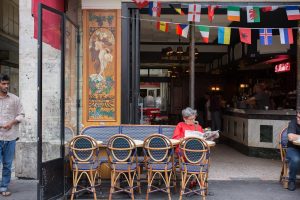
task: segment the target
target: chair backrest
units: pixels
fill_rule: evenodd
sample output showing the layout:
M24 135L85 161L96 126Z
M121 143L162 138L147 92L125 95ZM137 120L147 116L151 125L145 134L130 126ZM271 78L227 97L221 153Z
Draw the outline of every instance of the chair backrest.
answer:
M108 139L113 135L120 133L120 126L90 126L88 127L83 129L81 133L82 135L86 135L91 137L95 139L103 142L103 144L107 144Z
M149 125L151 126L139 125L122 125L121 128L121 133L126 135L132 138L133 139L143 140L151 134L158 133L159 133L159 126L153 126Z
M288 131L287 127L285 128L281 131L279 138L280 136L279 145L283 148L287 148L288 140L288 138L287 129Z
M96 151L98 150L96 141L92 138L88 136L80 135L79 135L75 137L70 141L70 154L71 158L74 163L79 163L81 162L86 163L84 162L88 163L96 161L98 152Z
M169 137L167 138L172 138L174 133L174 131L176 127L177 126L171 126L165 125L165 126L163 125L161 126L160 127L160 133L165 136Z
M133 162L136 158L136 147L134 141L129 137L123 134L116 134L110 138L107 144L107 151L110 163L116 163L120 162L124 163L129 162Z
M144 142L144 150L145 160L149 162L168 162L171 160L173 161L174 150L171 141L166 136L159 134L153 134L146 138Z
M207 164L208 162L209 157L210 149L207 143L202 139L198 138L190 137L191 138L186 138L182 141L181 142L179 146L179 154L181 162L187 163L185 162L187 162L191 164Z

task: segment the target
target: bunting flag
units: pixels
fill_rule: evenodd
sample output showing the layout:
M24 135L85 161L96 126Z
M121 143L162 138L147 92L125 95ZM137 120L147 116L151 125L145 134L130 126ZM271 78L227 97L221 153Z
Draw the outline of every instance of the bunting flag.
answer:
M214 18L214 13L215 9L219 7L220 6L216 6L208 5L207 9L208 7L208 18L210 22L212 22Z
M204 43L208 43L209 41L209 27L207 26L197 26L197 28L200 32L202 39L202 40Z
M196 22L200 22L201 6L200 4L189 4L188 15L188 21Z
M238 21L239 23L240 19L240 7L234 6L228 6L227 9L227 19L230 21Z
M265 6L267 7L263 7L261 8L262 12L267 12L274 11L278 9L278 6Z
M168 32L168 27L169 23L160 21L158 21L157 24L157 30L163 31L164 32Z
M182 8L181 9L181 4L169 4L171 8L172 7L178 14L182 15L186 15L185 14Z
M247 44L251 44L251 29L249 28L239 28L240 40L242 42Z
M231 28L227 27L218 27L218 43L221 44L230 44L230 38L231 32Z
M280 34L280 38L281 44L293 44L294 40L293 42L293 36L292 29L290 28L280 28L279 30Z
M177 24L176 27L176 34L177 34L183 37L187 38L189 30L189 25L185 24Z
M133 0L133 1L137 6L139 9L140 9L148 5L149 1L147 0Z
M154 17L160 17L161 11L161 3L159 2L150 2L149 5L149 15L153 16Z
M272 43L272 29L266 28L262 28L259 30L260 40L260 44L263 45L271 45Z
M259 7L247 6L247 22L250 23L260 22L260 12Z
M299 10L297 6L286 6L286 11L288 19L289 20L300 20L300 15Z

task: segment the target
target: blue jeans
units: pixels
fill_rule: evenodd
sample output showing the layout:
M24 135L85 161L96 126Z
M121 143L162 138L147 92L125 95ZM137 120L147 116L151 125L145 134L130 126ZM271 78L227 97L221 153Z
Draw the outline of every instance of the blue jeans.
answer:
M1 191L6 190L10 182L11 178L11 173L12 163L14 158L15 152L16 140L8 141L4 141L0 140L0 165L1 163L3 164L2 175L1 187L0 189Z
M289 181L296 181L296 177L298 170L299 172L300 166L300 149L295 148L291 147L288 147L287 152L287 158L289 162Z

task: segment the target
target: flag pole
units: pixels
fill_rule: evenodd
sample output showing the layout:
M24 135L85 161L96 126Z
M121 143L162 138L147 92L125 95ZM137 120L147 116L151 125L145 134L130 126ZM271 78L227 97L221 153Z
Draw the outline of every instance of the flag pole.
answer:
M190 71L189 69L190 76L189 83L190 87L189 103L191 108L193 108L196 106L194 105L195 99L195 22L190 22L190 30L191 30L189 35L190 45L190 50L189 54L190 62Z

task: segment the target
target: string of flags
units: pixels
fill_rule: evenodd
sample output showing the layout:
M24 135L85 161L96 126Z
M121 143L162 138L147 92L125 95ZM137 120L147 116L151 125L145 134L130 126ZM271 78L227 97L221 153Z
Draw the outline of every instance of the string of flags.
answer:
M183 12L182 4L176 3L174 4L169 4L171 8L173 8L178 14L183 15L188 15L188 21L196 22L200 22L201 18L201 4L188 4L188 13ZM227 7L227 19L230 21L240 21L240 11L244 7L234 6L227 6L211 5L207 5L208 13L209 22L213 21L215 9ZM258 23L261 21L260 12L269 12L277 10L280 6L264 6L260 7L256 6L246 6L247 18L247 23ZM161 2L157 1L153 1L149 2L148 0L132 0L138 7L140 9L148 5L149 5L149 14L154 17L160 17L161 11ZM298 6L290 5L285 6L281 6L285 8L288 20L300 20L300 12Z
M230 44L231 29L238 29L241 43L250 44L252 43L251 38L252 29L259 29L260 45L272 45L272 29L278 29L279 31L281 44L294 44L292 28L293 29L297 28L300 31L299 27L285 28L252 28L230 27L213 26L205 25L192 25L197 28L200 33L203 43L209 43L209 38L210 28L218 28L218 44ZM185 13L182 8L181 4L175 3L177 4L168 4L180 15L188 15L187 21L192 22L201 22L201 4L188 4L188 13ZM139 20L152 21L156 21L156 29L165 32L169 32L169 24L176 24L176 34L181 36L187 38L190 26L189 24L176 23L156 20L149 20L141 19ZM247 18L247 23L259 23L261 20L260 15L260 11L265 12L270 12L275 10L279 8L278 6L266 6L262 7L252 6L246 6ZM147 0L133 0L140 9L148 5L149 14L154 17L160 17L161 13L161 2L157 1L150 2ZM227 18L229 21L233 21L240 22L240 13L241 7L235 6L227 6ZM300 14L298 6L283 6L285 7L288 20L300 20ZM208 13L208 18L211 23L214 18L214 14L215 10L221 7L217 5L207 5ZM127 16L122 18L128 18Z

